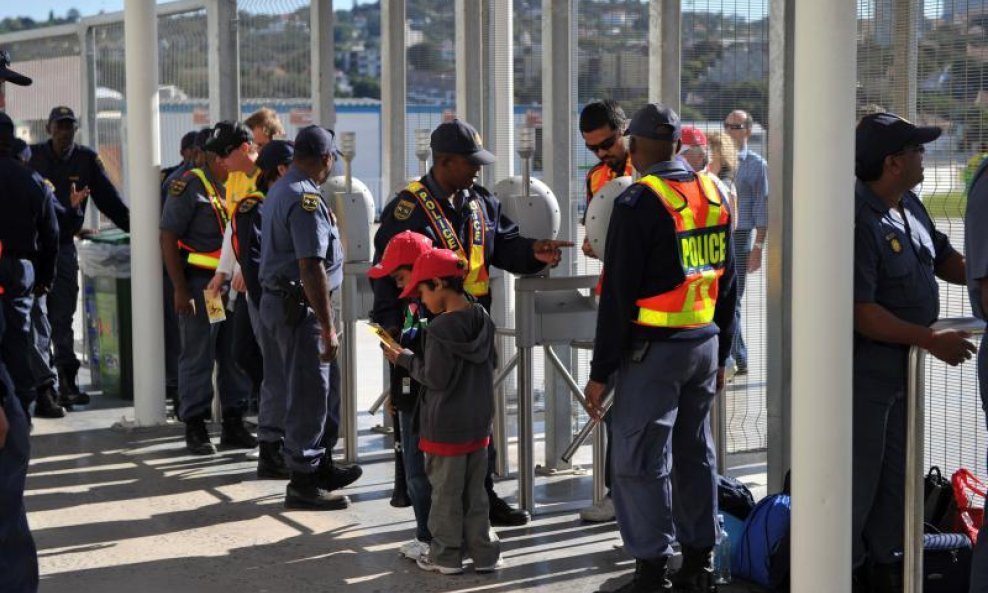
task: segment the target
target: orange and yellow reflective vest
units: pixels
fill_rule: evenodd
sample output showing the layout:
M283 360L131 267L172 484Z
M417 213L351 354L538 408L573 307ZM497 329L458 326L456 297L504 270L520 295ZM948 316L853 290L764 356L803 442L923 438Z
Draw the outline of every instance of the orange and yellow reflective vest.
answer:
M675 288L666 292L640 299L635 303L639 308L636 323L652 327L688 328L704 326L713 321L719 290L719 279L723 275L728 256L730 225L729 209L724 207L721 196L708 174L699 173L693 181L681 182L661 178L655 175L646 176L637 181L650 189L662 203L674 221L678 253L685 279Z
M229 215L214 186L210 183L202 169L194 168L188 172L195 175L201 182L206 192L217 219L219 235L222 243L222 238L225 232L226 226L229 222ZM187 253L186 262L193 267L208 270L214 270L218 268L222 248L207 252L200 251L178 240L179 249Z
M468 262L468 271L463 288L474 297L486 296L489 292L489 276L486 263L486 225L482 207L478 200L470 200L470 227L471 241L469 254L464 248L453 226L446 217L437 201L430 193L424 184L418 181L412 181L405 190L412 194L423 209L442 246L455 252Z
M633 176L634 170L631 159L629 155L626 159L624 170L620 175L604 162L600 162L588 171L586 178L587 188L588 193L587 198L588 204L594 195L608 183L613 180L621 176Z

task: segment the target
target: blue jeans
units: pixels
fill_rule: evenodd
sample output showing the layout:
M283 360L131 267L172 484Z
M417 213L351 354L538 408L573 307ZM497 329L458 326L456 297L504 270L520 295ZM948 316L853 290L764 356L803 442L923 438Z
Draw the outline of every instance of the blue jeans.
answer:
M970 593L988 593L988 514L986 514L986 522L979 531L977 543L974 548L972 563L972 569L970 589ZM988 415L988 333L982 337L977 360L980 391L983 408Z
M732 346L731 356L739 367L746 368L748 364L748 357L746 345L743 337L741 321L742 309L742 300L746 287L747 263L749 258L754 231L750 229L738 229L733 232L737 284L736 327L735 341Z
M423 542L431 542L432 536L428 528L428 522L431 505L431 487L425 469L424 453L419 449L419 433L414 430L415 412L399 411L399 419L401 430L401 442L408 495L411 500L416 522L416 539Z

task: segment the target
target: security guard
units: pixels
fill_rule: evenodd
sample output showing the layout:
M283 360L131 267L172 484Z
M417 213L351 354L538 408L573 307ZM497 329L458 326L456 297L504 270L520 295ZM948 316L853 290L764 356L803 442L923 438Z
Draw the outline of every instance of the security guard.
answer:
M332 452L339 435L340 394L338 377L339 367L334 363L339 345L330 299L342 282L343 251L335 220L323 201L319 186L327 180L333 167L336 153L334 132L314 125L304 128L296 135L292 167L269 189L264 205L259 279L263 289L260 312L265 327L276 348L265 348L265 358L274 349L287 374L284 456L291 478L286 490L285 506L291 508L327 510L347 508L349 499L332 492L348 485L361 476L361 467L333 464Z
M79 288L79 267L74 238L82 230L88 198L92 197L98 209L122 230L129 232L129 211L109 177L103 164L96 152L73 141L79 123L69 107L60 106L51 110L47 125L50 141L32 146L31 166L42 176L54 183L56 195L67 213L59 218L60 238L56 280L49 295L48 304L54 350L54 364L59 374L59 389L69 402L88 404L88 396L78 389L77 375L80 364L74 350L73 320L76 310ZM81 199L73 196L78 192L82 194Z
M683 568L675 576L676 590L697 593L717 590L712 580L712 550L717 537L716 464L708 417L734 337L736 289L729 206L707 174L690 172L676 157L680 147L680 120L674 110L655 102L637 111L629 125L631 159L643 177L616 199L606 241L605 274L599 309L590 378L585 391L592 413L599 419L605 386L615 372L617 384L612 411L612 448L613 498L618 524L627 550L638 562L633 580L618 590L625 593L674 590L667 576L667 563L675 539L683 548Z
M7 328L7 335L3 345L3 357L12 376L18 398L26 411L31 402L36 399L36 383L31 361L35 346L33 337L31 315L35 294L44 294L54 281L57 255L59 230L54 207L39 178L14 158L12 153L14 142L14 126L10 117L0 111L0 187L4 188L3 201L5 214L0 219L0 238L6 250L6 255L0 262L0 282L6 291L2 299ZM64 415L64 411L43 392L34 410L38 416L56 418Z
M375 264L391 238L402 231L411 230L430 237L435 245L455 251L470 263L464 288L489 311L492 297L489 288L488 271L491 265L516 274L534 274L547 265L557 265L561 256L560 247L572 245L564 241L534 240L520 236L517 225L503 214L500 202L484 188L474 183L480 167L494 162L495 156L483 148L480 136L470 124L459 120L440 124L432 133L430 144L433 154L433 167L425 177L411 183L385 206L380 217L381 223L375 237ZM403 322L398 287L390 277L373 281L374 302L371 318L385 328L398 330ZM490 500L490 517L493 525L523 525L529 521L527 511L513 509L495 493L492 478L496 454L492 445L488 450L489 468L485 484Z
M918 345L952 366L970 358L975 349L964 332L930 329L939 314L938 277L954 284L965 284L965 259L953 249L947 236L937 230L928 213L912 189L923 181L923 146L941 136L937 127L918 127L890 112L864 116L857 126L855 160L855 237L853 419L853 475L852 554L859 577L866 559L870 561L872 591L902 591L902 565L896 561L896 553L902 550L906 435L907 356L910 346Z
M294 143L283 140L272 140L263 147L255 163L260 172L257 181L257 189L243 197L231 220L232 244L247 290L246 296L251 325L262 355L263 377L260 391L258 421L259 455L257 473L260 479L283 479L289 477L283 454L286 394L288 388L284 373L284 364L261 320L259 307L262 293L259 277L263 202L268 189L289 170L294 156Z
M221 198L225 173L216 154L206 152L206 167L193 169L172 183L160 224L160 239L163 258L174 289L174 306L179 319L181 350L178 362L179 417L186 425L186 445L191 454L207 455L215 452L205 425L213 395L213 369L218 369L217 386L223 409L222 445L241 448L254 448L256 441L243 425L243 414L249 390L249 380L232 359L232 335L228 321L211 323L206 311L204 292L217 266L224 230L228 220L226 207Z

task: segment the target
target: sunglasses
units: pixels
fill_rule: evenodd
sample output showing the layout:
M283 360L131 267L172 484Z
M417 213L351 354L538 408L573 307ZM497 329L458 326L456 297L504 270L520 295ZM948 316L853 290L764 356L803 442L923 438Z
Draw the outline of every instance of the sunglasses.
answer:
M724 128L728 130L741 130L746 129L747 126L744 124L738 124L724 123Z
M587 150L593 153L597 153L599 151L606 151L613 147L614 145L620 137L620 134L616 134L595 145L590 144L586 144Z

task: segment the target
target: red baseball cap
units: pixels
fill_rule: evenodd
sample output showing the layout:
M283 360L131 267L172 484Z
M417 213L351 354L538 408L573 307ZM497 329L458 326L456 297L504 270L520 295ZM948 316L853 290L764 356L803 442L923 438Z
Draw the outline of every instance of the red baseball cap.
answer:
M454 277L465 277L467 272L467 263L454 252L447 249L433 248L420 255L416 260L413 267L411 278L399 298L408 298L419 294L418 284L435 278Z
M681 141L683 146L707 146L708 142L706 136L703 131L698 128L691 126L687 126L682 129L681 134Z
M389 275L401 266L412 266L420 255L432 249L432 240L426 236L412 231L406 230L392 237L386 246L380 262L368 270L368 276L373 279L379 279Z

